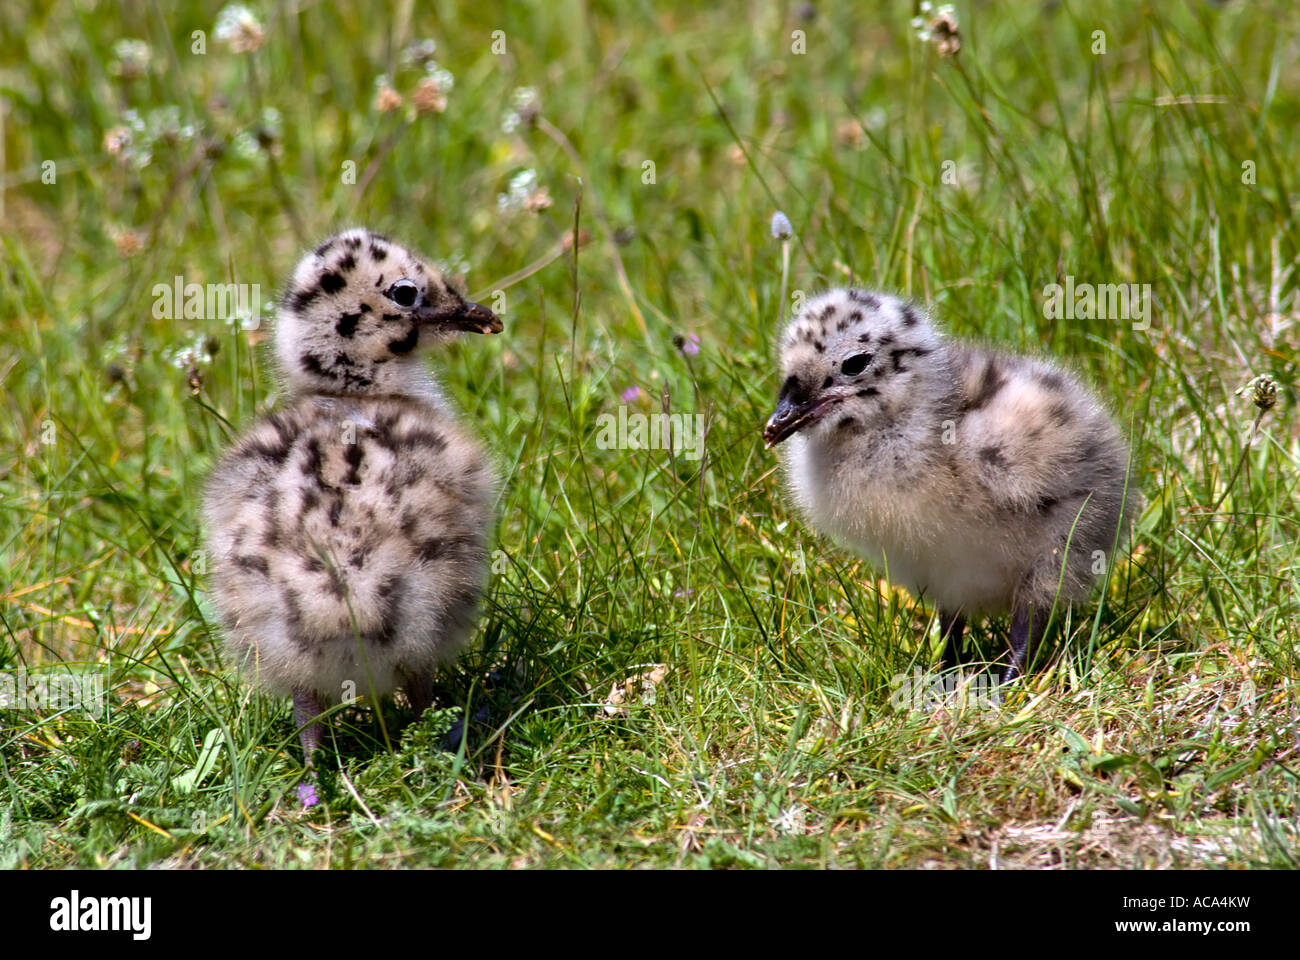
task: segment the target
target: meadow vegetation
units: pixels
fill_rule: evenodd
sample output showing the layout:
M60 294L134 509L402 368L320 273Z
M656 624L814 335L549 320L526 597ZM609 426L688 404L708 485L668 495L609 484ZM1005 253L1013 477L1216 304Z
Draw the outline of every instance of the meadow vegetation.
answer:
M1300 10L1288 4L958 3L959 52L917 32L911 3L646 4L256 3L245 20L207 1L8 0L0 28L3 237L0 246L0 674L89 678L97 710L12 702L0 711L0 867L118 866L765 867L1295 867L1300 864L1297 468L1300 438L1295 419ZM473 649L441 679L438 706L415 723L402 703L336 713L315 808L295 802L303 771L288 704L252 693L225 662L205 590L198 511L205 472L236 431L276 399L265 345L277 288L303 248L350 224L366 224L424 252L505 318L504 334L457 344L433 361L449 394L494 452L505 477L490 588ZM794 297L850 282L903 293L928 306L949 332L1055 357L1092 381L1133 438L1137 483L1147 500L1130 548L1110 559L1097 605L1058 612L1055 656L1001 703L903 704L899 679L933 667L939 641L932 611L800 523L760 433L778 390L773 338ZM600 417L619 412L703 415L703 457L597 444ZM1149 284L1150 317L1048 316L1046 286ZM175 279L259 286L263 318L158 307ZM774 211L794 228L785 300ZM1005 645L1005 621L979 628L990 654Z

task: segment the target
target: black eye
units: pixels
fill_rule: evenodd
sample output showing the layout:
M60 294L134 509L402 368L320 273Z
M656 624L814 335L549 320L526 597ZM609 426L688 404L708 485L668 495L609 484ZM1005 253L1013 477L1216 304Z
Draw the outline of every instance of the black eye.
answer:
M394 283L384 294L400 306L407 307L413 306L419 295L418 286L408 279L404 278Z
M847 376L855 376L859 374L865 369L872 359L872 355L864 353L855 355L842 362L841 369L843 374Z

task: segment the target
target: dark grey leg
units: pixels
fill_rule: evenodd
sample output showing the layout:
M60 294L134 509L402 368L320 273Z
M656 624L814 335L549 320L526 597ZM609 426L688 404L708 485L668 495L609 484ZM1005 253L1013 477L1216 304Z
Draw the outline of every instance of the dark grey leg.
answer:
M1026 604L1016 606L1013 611L1010 632L1010 663L1001 680L1007 684L1024 674L1034 650L1037 648L1046 630L1048 616L1045 611Z
M315 752L320 746L323 730L323 724L314 719L325 712L325 706L320 696L314 691L295 688L293 694L294 720L300 731L300 737L303 748L305 764L311 766Z
M433 703L433 677L422 677L408 680L403 686L417 719L421 717L425 711Z
M941 659L941 670L949 670L964 664L965 660L961 653L962 640L966 624L964 617L959 614L950 614L940 608L938 614L941 631L941 637L945 642Z

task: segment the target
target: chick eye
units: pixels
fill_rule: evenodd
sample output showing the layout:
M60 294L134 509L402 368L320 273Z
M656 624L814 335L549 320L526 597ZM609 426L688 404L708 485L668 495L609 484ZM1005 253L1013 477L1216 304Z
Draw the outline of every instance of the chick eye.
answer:
M407 307L413 306L418 297L419 291L415 283L403 277L385 291L385 295L400 306Z
M861 373L866 367L872 359L872 355L864 353L855 355L843 361L841 368L843 374L847 376L855 376Z

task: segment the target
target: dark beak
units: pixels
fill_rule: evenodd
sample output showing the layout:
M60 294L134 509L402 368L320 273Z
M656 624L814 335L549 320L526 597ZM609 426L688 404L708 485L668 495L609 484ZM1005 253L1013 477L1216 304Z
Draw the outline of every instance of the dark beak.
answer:
M500 333L503 329L502 321L489 309L477 303L466 301L454 312L437 314L428 318L428 322L432 325L450 329L486 334Z
M767 422L763 435L768 449L772 448L803 428L821 417L837 401L837 397L822 397L804 401L793 393L783 388L776 409Z

